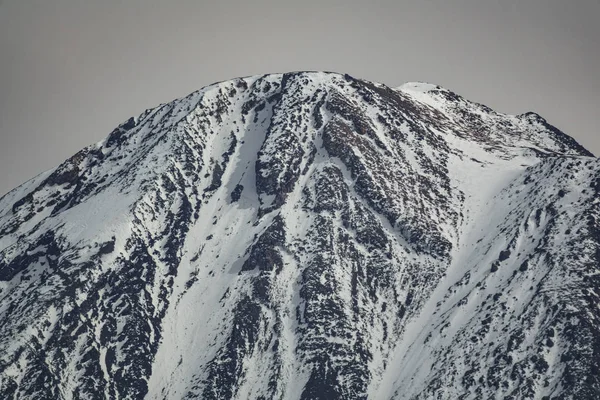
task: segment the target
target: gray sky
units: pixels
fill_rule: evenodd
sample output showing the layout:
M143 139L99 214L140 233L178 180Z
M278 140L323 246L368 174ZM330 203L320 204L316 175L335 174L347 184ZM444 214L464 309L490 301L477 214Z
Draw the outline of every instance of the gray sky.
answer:
M470 99L507 113L535 111L598 155L600 150L600 0L557 0L355 1L244 1L60 0L0 0L0 195L37 174L56 165L86 145L101 140L120 122L149 108L187 94L212 82L248 75L299 70L324 70L340 72L394 86L407 81L426 81L444 86Z

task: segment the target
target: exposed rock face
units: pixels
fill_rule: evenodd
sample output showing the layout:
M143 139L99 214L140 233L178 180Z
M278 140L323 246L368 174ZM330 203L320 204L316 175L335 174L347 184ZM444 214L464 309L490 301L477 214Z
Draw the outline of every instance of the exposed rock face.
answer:
M579 399L600 397L600 161L537 114L503 115L432 84L407 84L395 89L343 75L311 72L257 76L218 83L128 120L98 144L86 148L56 168L25 183L0 199L0 397L8 399L430 399L520 398Z

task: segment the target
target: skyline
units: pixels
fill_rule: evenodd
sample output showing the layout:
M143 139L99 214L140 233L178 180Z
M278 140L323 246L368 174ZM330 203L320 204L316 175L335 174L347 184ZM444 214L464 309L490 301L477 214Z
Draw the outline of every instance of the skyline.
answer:
M303 70L329 70L395 86L410 81L424 81L443 86L472 101L482 103L501 113L520 114L533 110L595 154L600 154L599 122L600 80L597 73L600 56L600 29L594 21L600 13L600 2L585 0L570 5L555 1L534 0L524 5L516 1L494 2L457 1L452 4L437 2L376 2L369 6L360 2L256 3L224 2L217 5L184 1L164 3L135 0L126 3L115 1L87 3L68 0L18 2L7 0L0 5L0 85L0 196L39 173L54 167L85 146L104 139L119 123L147 109L183 96L213 82L257 74Z

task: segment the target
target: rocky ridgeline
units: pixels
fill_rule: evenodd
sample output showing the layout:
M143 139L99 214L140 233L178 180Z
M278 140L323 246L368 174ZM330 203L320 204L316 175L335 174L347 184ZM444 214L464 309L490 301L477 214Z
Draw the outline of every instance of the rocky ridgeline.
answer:
M0 394L1 398L96 399L347 399L596 398L600 396L599 221L600 162L582 147L536 114L503 115L435 85L414 83L395 88L334 73L302 72L241 78L218 83L127 120L101 142L84 149L53 170L34 178L0 198Z

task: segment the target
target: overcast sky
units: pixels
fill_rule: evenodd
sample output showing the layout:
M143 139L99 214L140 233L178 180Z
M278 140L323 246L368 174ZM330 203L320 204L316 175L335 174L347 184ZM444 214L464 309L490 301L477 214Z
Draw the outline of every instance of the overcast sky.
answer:
M113 128L128 117L219 80L262 73L301 70L331 70L395 86L407 81L426 81L447 87L466 97L503 112L517 114L534 110L598 155L600 150L600 0L564 0L378 1L233 1L71 0L0 0L0 195L33 176L56 165L86 145L103 139Z

